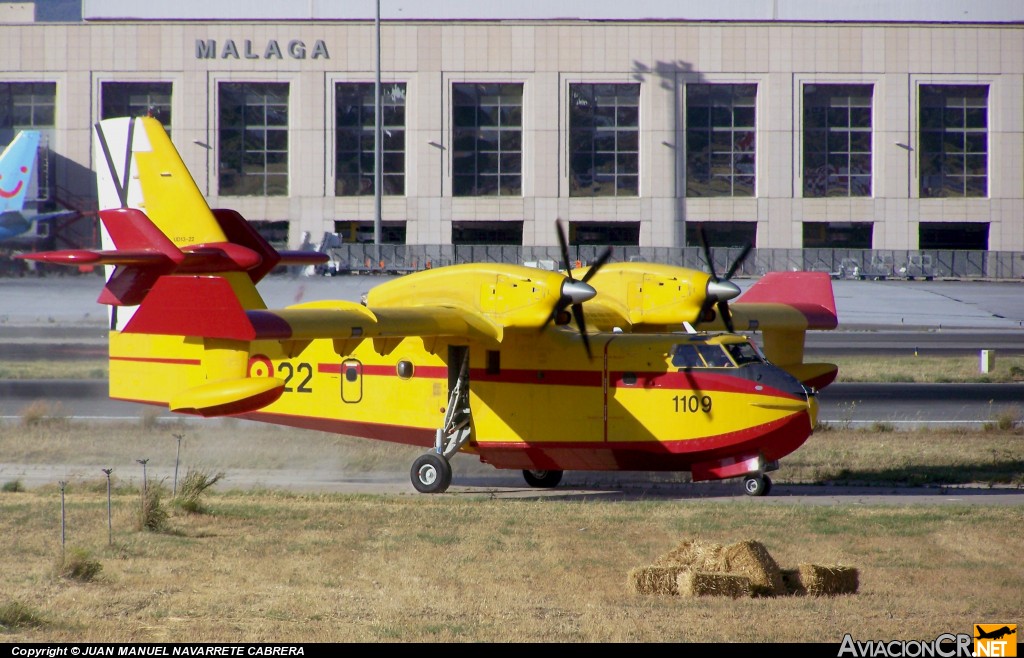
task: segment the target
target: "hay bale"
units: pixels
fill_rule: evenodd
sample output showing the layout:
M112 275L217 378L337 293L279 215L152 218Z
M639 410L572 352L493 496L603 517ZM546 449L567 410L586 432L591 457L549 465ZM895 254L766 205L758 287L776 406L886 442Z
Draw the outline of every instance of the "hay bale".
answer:
M707 596L726 596L737 598L751 595L750 578L740 574L714 573L695 571L683 571L678 574L676 586L680 596L688 597Z
M779 566L763 544L752 539L728 545L723 551L721 556L724 564L716 571L741 574L749 577L751 590L754 595L767 596L786 595L786 589Z
M805 564L799 564L799 578L809 595L831 595L856 593L859 585L859 573L857 569L852 567Z
M721 544L696 540L684 540L667 553L661 556L655 561L655 565L672 566L684 566L696 571L704 571L713 572L722 570L721 554L724 548Z
M678 594L677 587L677 575L686 570L686 566L670 565L650 565L652 566L638 567L630 570L628 574L628 584L632 592L639 594L663 594L674 595Z
M787 595L806 595L807 591L801 580L799 569L781 569L781 576Z

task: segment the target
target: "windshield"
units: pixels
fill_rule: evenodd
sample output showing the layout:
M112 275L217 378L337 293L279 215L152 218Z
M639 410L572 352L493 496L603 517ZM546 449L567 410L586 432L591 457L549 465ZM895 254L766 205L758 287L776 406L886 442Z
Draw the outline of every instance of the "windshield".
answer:
M734 363L720 345L712 344L679 344L674 347L672 354L672 365L678 368L730 367L735 367Z
M739 343L729 344L725 346L728 351L737 365L741 366L748 363L762 363L764 360L760 353L753 344L749 343Z

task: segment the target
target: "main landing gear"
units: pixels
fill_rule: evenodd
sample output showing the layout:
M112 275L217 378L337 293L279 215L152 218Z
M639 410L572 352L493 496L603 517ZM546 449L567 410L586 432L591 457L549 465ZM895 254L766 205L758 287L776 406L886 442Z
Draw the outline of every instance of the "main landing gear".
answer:
M468 366L469 356L467 350L459 374L450 394L443 427L436 431L434 448L416 459L412 465L410 473L412 483L415 489L421 493L444 493L450 485L452 478L452 468L449 460L471 438L471 412L468 402Z
M563 476L563 471L559 470L523 470L523 476L528 485L535 488L554 488L559 484Z
M421 493L441 493L447 490L450 485L452 477L452 468L448 460L442 455L435 452L428 452L417 458L413 463L411 470L412 485Z

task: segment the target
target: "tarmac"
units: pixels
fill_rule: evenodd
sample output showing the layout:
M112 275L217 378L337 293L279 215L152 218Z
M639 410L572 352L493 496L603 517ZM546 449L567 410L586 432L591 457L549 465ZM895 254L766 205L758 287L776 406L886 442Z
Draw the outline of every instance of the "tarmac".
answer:
M867 328L944 328L1024 331L1024 282L986 281L919 281L889 280L879 281L835 280L833 286L840 330L861 330ZM47 334L59 333L61 328L104 328L107 309L96 301L104 283L99 274L60 276L0 278L0 335L11 335L10 328L45 327ZM260 282L259 289L270 309L303 302L328 299L357 301L372 287L393 277L388 275L344 275L331 277L272 275ZM735 283L744 290L754 283L755 279L735 279Z

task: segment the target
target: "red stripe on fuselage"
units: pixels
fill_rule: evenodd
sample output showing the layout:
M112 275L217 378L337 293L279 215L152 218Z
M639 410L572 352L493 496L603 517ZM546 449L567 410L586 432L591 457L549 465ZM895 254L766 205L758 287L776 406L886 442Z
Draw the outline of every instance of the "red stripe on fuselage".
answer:
M111 356L109 358L110 361L119 361L176 365L197 366L201 365L201 361L197 359L179 359L163 358L141 357Z
M415 366L413 377L420 377L436 379L445 379L448 375L448 368L441 366ZM361 370L363 375L379 376L385 377L390 376L397 377L396 366L392 365L370 365L360 362L362 366ZM317 372L326 374L340 374L342 371L342 363L319 363L317 366Z

